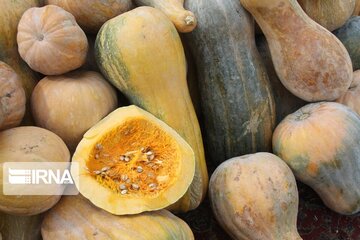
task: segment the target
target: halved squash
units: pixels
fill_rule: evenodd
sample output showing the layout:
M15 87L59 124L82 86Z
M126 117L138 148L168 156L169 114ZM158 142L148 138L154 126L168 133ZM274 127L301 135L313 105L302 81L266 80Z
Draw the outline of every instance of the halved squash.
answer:
M73 163L79 163L80 172L72 171L73 178L79 181L77 187L82 194L97 206L111 213L119 215L140 213L141 212L162 209L174 203L184 195L193 179L195 171L195 159L193 149L173 129L149 113L135 106L118 108L84 134L84 137L79 144L73 157Z

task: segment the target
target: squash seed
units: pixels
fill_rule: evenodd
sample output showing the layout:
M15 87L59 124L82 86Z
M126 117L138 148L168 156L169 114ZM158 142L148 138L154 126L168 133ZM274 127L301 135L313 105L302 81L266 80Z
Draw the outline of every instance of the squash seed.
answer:
M97 143L95 148L97 148L95 149L101 151L103 148L103 146L99 143Z
M141 166L137 166L136 171L139 173L143 172L143 168Z
M154 189L158 186L157 185L156 183L152 183L148 185L150 189Z
M121 191L121 194L124 195L128 193L128 190L125 189Z
M132 185L131 183L131 188L135 190L139 190L139 188L140 188L138 184L133 183Z
M127 189L126 185L124 184L122 184L119 186L120 190L123 190Z
M128 176L126 175L121 175L121 180L124 181L128 180Z

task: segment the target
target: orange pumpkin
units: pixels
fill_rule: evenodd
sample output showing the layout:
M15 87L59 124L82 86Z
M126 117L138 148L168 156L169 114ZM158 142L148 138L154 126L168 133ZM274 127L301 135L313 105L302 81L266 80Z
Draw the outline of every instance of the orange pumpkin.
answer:
M57 75L65 73L78 68L85 62L88 46L86 35L76 22L74 17L70 13L57 6L50 5L40 8L30 8L25 12L19 22L17 38L18 48L20 55L29 66L34 70L46 75Z
M15 72L10 66L5 63L0 61L0 130L1 130L17 126L20 124L23 117L25 113L25 109L26 99L25 92L22 86L22 84L18 76Z

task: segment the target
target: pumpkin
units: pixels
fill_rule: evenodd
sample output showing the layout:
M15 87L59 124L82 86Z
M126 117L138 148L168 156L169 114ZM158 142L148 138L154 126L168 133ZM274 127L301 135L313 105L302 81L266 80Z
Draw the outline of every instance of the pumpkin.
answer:
M345 105L349 107L355 112L360 115L360 70L358 70L353 73L353 80L351 85L347 92L342 96L338 99L335 101L337 102Z
M39 0L8 1L10 0L0 0L0 17L0 60L6 63L14 69L18 76L26 93L27 101L30 97L33 89L37 82L38 78L37 74L31 70L27 64L22 60L18 52L17 41L16 42L17 28L18 24L23 13L29 8L39 6ZM30 108L28 107L26 112L25 119L24 119L27 124L31 123L31 119Z
M43 222L41 230L42 236L44 240L60 239L75 240L100 239L143 240L151 240L155 239L160 240L172 239L181 240L194 240L194 237L188 225L182 220L166 210L157 211L144 213L136 215L120 216L113 215L94 206L80 195L78 196L64 196L56 206L47 213Z
M204 137L209 161L217 165L229 158L244 154L260 151L271 151L271 139L275 121L275 108L271 88L266 70L256 49L254 38L254 26L253 19L241 6L238 0L221 1L211 0L188 0L185 5L198 17L198 27L190 34L186 35L186 39L195 58L197 67L197 75L199 83L202 110L204 125Z
M150 7L140 7L107 21L98 33L95 45L95 54L98 65L105 77L124 93L131 103L136 105L151 113L177 131L189 144L195 152L196 164L196 171L194 179L188 191L180 201L172 207L172 211L187 211L196 208L204 198L207 188L208 178L201 134L199 125L189 93L186 80L186 62L180 38L173 24L161 11Z
M71 164L78 163L81 171L71 170L79 192L97 206L111 213L119 215L131 214L162 209L174 203L185 194L194 177L195 165L194 153L190 146L170 127L149 113L133 105L132 106L120 108L114 111L85 133L74 154Z
M84 31L92 33L96 33L105 22L110 19L129 10L133 7L131 0L79 0L75 1L71 0L45 0L46 4L56 5L64 9L69 12L75 17L76 21L81 27Z
M330 31L332 31L342 26L350 17L354 11L355 5L356 0L326 0L298 0L299 3L308 16L321 25Z
M178 31L184 33L190 32L197 26L197 21L195 15L190 11L184 9L184 0L134 0L137 5L142 6L148 6L156 8L164 12L169 18L173 23Z
M6 130L0 132L0 176L3 180L3 162L70 162L70 154L64 142L56 135L48 130L36 127L29 126L27 127L19 127ZM19 215L35 215L47 210L57 203L61 196L55 195L4 195L3 191L5 182L1 180L0 185L0 211L10 214ZM60 193L64 190L62 185L56 185L56 191ZM21 194L21 189L20 187L19 194ZM50 187L54 187L53 185L49 185Z
M41 80L36 86L33 92L31 100L31 104L33 115L36 125L49 130L60 136L67 145L70 150L74 150L85 132L117 107L117 97L114 89L99 73L90 71L76 71L64 75L54 76L48 76Z
M212 209L217 220L227 233L234 239L252 239L263 240L276 239L289 240L302 239L297 232L296 226L298 207L298 193L295 178L290 169L281 159L274 155L269 153L258 153L232 158L220 164L211 177L210 181L209 192Z
M22 120L25 112L25 108L26 100L25 92L22 86L22 84L18 76L10 66L5 63L0 61L0 130L18 126Z
M355 0L355 6L354 10L352 14L354 16L358 16L360 12L360 0Z
M330 102L320 102L306 105L284 119L277 127L274 132L273 139L273 152L288 164L298 179L313 188L328 207L333 210L341 214L352 214L360 211L360 147L358 144L360 141L360 117L349 108L338 103Z
M350 85L352 78L352 66L350 57L342 43L331 33L309 18L304 12L295 0L270 0L266 1L256 0L239 0L242 4L255 18L262 30L268 42L273 62L278 76L284 86L291 92L298 97L308 102L325 100L332 101L344 94Z
M7 240L24 240L22 239L31 240L37 240L41 239L41 225L43 218L43 214L36 215L32 216L16 216L3 213L0 213L0 239Z
M18 27L17 40L19 54L32 69L45 75L59 75L70 71L79 68L85 61L88 45L86 35L76 22L74 17L70 13L57 6L50 5L39 8L31 8L26 11L21 18Z
M306 102L299 98L294 95L290 92L283 86L276 73L271 57L270 50L267 43L266 38L262 35L257 37L256 41L257 47L264 63L268 74L274 97L276 105L276 125L289 114L295 111L306 104Z
M335 36L343 43L347 50L351 58L353 66L354 71L360 69L360 47L358 43L360 39L360 16L354 16L349 19L343 26L335 31L334 32Z

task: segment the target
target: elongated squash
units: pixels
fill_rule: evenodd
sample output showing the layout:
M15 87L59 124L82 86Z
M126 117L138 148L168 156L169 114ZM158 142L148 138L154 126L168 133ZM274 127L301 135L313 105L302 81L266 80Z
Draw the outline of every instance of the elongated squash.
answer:
M277 124L289 114L295 111L306 104L306 102L299 98L294 95L290 92L283 86L276 73L271 57L270 50L267 43L266 38L262 35L257 37L256 42L258 49L266 68L272 88L274 96L276 107L276 122Z
M350 17L354 11L355 5L355 0L297 0L303 9L307 14L310 17L315 21L330 31L332 31L342 26Z
M0 0L0 56L0 60L6 63L13 68L18 75L23 85L26 94L27 100L30 98L32 90L37 82L38 77L28 66L21 58L18 52L17 47L17 43L16 39L17 33L17 27L21 17L24 12L29 8L39 6L39 0L18 0L14 1L4 0ZM31 122L30 117L30 107L28 107L25 116L25 122L27 123Z
M307 16L301 8L296 0L239 0L242 4L255 18L262 30L268 42L273 62L278 76L285 87L296 96L308 102L325 100L330 101L335 100L346 92L352 80L352 66L350 57L342 43L332 34Z
M184 0L134 0L137 5L144 6L148 6L156 8L164 12L168 16L175 26L179 32L184 32L182 33L190 32L196 27L197 23L196 17L191 11L185 10L183 6L184 4Z
M187 36L187 41L196 60L204 126L205 142L209 160L218 165L225 160L236 156L259 151L269 151L271 147L271 138L275 120L275 112L273 96L266 71L255 46L254 35L254 22L250 15L242 8L238 0L221 1L217 0L187 0L186 7L195 13L198 18L198 27Z
M127 96L130 102L146 110L165 122L182 136L194 150L196 161L196 170L194 179L187 193L171 208L175 211L187 211L197 207L205 195L208 179L201 135L197 118L190 97L186 81L186 69L184 51L178 34L173 24L161 11L150 7L139 7L110 20L104 24L98 34L95 45L95 54L98 65L105 77L110 81Z
M57 239L76 240L103 239L136 240L166 240L170 239L179 240L194 240L194 236L189 227L184 221L167 211L163 210L135 215L121 216L116 216L108 213L94 206L80 195L78 196L64 196L59 203L47 213L43 222L41 230L42 236L44 240L53 240Z

